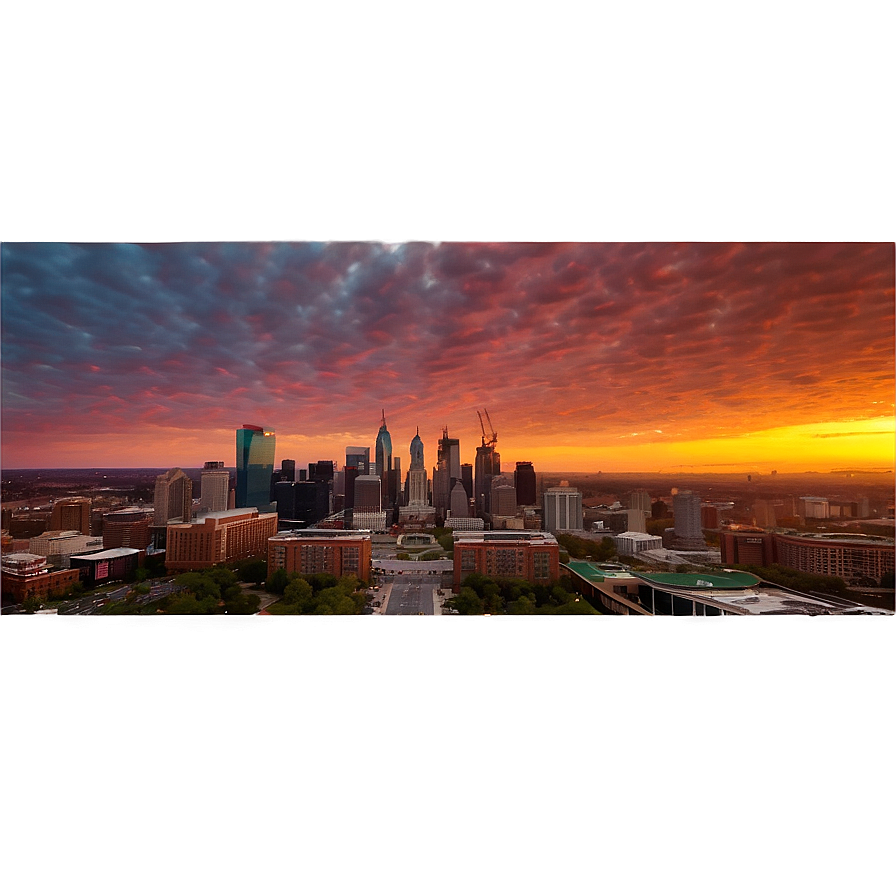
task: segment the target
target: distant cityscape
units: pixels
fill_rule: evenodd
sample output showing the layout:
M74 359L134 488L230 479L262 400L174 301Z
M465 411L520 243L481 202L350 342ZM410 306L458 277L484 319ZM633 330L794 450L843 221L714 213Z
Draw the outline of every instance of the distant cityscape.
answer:
M215 458L196 471L173 467L155 475L145 471L6 471L3 482L2 559L4 612L95 612L135 605L134 580L145 584L135 606L152 608L178 590L178 577L220 568L238 569L253 563L270 590L259 592L257 612L272 616L283 600L271 584L272 575L353 577L363 591L353 612L431 615L538 610L538 594L563 584L568 600L553 607L580 604L591 612L631 615L843 614L893 611L894 509L890 476L847 471L825 477L806 473L807 486L824 482L830 494L787 493L801 478L759 474L676 477L695 484L687 488L636 476L568 474L579 481L538 472L531 460L512 460L513 470L502 468L498 435L487 408L477 411L482 438L470 456L444 425L434 447L434 463L427 467L427 450L418 428L407 447L408 468L402 476L402 452L395 450L383 408L373 445L346 445L344 458L319 460L301 468L289 457L276 462L276 433L260 424L248 423L236 429L234 463ZM465 583L529 583L531 595L490 606ZM116 601L87 593L117 584ZM72 485L88 494L71 495Z

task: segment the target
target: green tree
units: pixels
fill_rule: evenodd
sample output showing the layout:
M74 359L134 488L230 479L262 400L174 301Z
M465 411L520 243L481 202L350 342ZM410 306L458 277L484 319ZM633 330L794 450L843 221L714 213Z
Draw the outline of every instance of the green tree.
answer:
M278 568L268 576L265 587L268 592L282 595L290 581L290 577L284 568Z
M22 605L23 609L26 614L33 614L40 609L42 605L38 596L30 595L22 600Z
M217 602L221 596L220 584L211 577L199 572L188 572L177 576L174 582L199 600L210 598Z
M462 586L459 594L444 603L457 610L460 615L481 615L484 611L484 605L482 599L473 588L466 586Z
M557 606L554 610L554 614L559 615L600 615L585 598L574 598Z
M508 602L506 611L508 614L521 615L531 615L536 613L536 605L534 599L527 595L522 595L515 600Z
M295 577L286 587L283 594L282 601L284 604L296 607L297 611L301 613L311 612L314 605L314 592L311 584L305 578L299 577Z
M261 557L243 561L239 565L237 573L240 580L244 582L249 582L258 585L265 581L267 574L267 561Z

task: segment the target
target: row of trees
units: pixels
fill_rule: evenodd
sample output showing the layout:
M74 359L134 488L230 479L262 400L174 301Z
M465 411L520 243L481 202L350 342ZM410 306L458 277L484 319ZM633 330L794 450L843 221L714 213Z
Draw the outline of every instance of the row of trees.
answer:
M456 610L460 615L503 614L558 614L595 615L599 613L585 599L572 591L572 583L568 576L552 586L536 585L522 579L497 580L472 572L464 580L459 594L445 601L444 607Z
M563 533L556 533L556 538L561 548L565 550L571 558L582 559L589 557L596 562L606 562L616 557L616 549L612 538L604 537L600 542Z
M763 579L807 594L813 592L850 598L850 593L847 584L842 578L798 571L778 564L765 567L750 565L735 565L734 568L751 573Z
M302 575L278 569L269 576L265 588L271 593L282 595L280 600L270 606L268 612L277 615L355 615L362 611L367 601L366 584L353 575L338 578L334 575L325 573Z
M138 583L132 590L130 598L107 605L102 611L104 615L150 614L160 611L168 615L225 614L248 615L258 612L260 596L244 590L241 586L237 574L234 570L219 566L196 572L187 572L176 577L174 583L180 589L148 604L139 604L133 599L150 592L148 582Z

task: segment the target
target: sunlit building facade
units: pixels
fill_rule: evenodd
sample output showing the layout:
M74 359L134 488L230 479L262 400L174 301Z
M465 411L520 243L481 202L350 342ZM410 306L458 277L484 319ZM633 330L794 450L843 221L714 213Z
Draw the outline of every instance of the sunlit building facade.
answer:
M275 440L275 432L250 424L245 425L236 431L236 508L256 507L260 512L266 512L272 509L270 494L274 466Z

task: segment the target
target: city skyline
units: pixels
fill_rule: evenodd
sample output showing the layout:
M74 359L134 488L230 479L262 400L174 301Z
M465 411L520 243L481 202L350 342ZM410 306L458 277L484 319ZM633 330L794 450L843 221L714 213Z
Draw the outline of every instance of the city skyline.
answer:
M487 406L497 429L503 468L527 459L543 470L778 469L893 468L893 244L391 243L2 244L3 467L198 467L211 458L233 465L233 432L249 420L277 432L277 458L341 460L347 445L374 445L383 408L398 457L405 457L418 425L430 452L446 424L468 463L482 439L476 410Z

